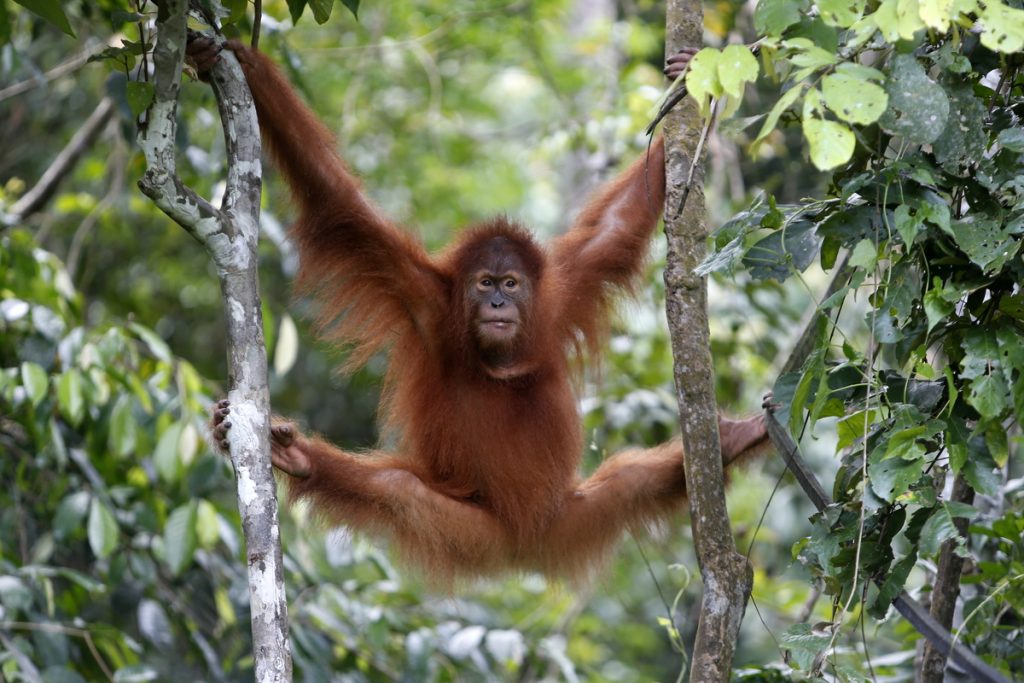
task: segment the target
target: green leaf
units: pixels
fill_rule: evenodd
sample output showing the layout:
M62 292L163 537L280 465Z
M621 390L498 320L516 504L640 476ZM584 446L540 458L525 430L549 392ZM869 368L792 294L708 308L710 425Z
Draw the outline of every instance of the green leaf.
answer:
M772 36L780 36L785 29L801 21L801 11L805 8L806 2L795 0L759 0L754 13L754 22L757 33Z
M90 546L93 552L98 558L103 559L110 555L117 546L118 536L118 525L113 515L98 498L94 497L91 502L87 529L87 533Z
M333 8L334 0L308 0L308 5L311 9L313 13L314 19L317 23L322 25L329 20Z
M1003 375L994 373L973 379L966 397L967 403L976 409L984 419L998 419L1009 409L1010 405L1008 394L1009 388Z
M722 88L718 78L718 67L721 56L720 52L712 48L704 48L695 55L691 61L685 78L688 92L698 104L702 116L707 116L709 112L709 98L716 98L722 95Z
M53 531L57 540L63 540L72 537L81 527L90 506L90 494L85 491L77 491L64 497L57 507L53 520Z
M842 28L848 28L860 18L864 10L865 0L818 0L817 6L825 23L831 26Z
M972 214L962 219L954 220L951 225L951 231L958 246L962 249L969 259L987 273L998 272L1017 255L1021 247L1021 241L1011 232L1009 228L998 220L982 214Z
M290 15L293 25L296 25L304 12L307 4L306 0L287 0Z
M179 446L184 426L183 422L175 422L165 429L158 441L153 457L154 465L160 477L166 482L170 484L176 483L181 477L183 470L183 465L179 450Z
M811 221L797 220L785 228L775 231L752 245L744 256L742 262L755 280L774 279L781 282L795 272L803 272L813 261L821 241L814 230L815 226Z
M901 204L893 211L894 225L903 242L908 248L912 246L917 236L921 231L923 227L923 217L911 213L911 207L905 204Z
M810 157L815 166L820 170L829 170L845 163L851 158L855 147L855 137L852 131L846 126L837 122L810 117L805 117L803 121L803 130L810 147Z
M72 368L61 375L57 385L57 395L61 412L71 425L77 427L81 422L85 413L85 404L82 374L76 369Z
M174 509L168 517L164 531L164 549L166 562L175 575L179 574L191 564L198 542L198 536L196 530L196 523L198 506L195 500Z
M822 92L825 103L840 118L850 123L864 125L873 123L882 115L888 104L888 96L883 88L866 80L842 73L834 73L825 77L822 82Z
M960 545L964 541L954 523L954 519L958 517L970 519L977 514L977 510L971 506L963 503L953 502L944 502L939 505L922 527L919 545L921 554L930 557L937 554L943 542L952 539L960 539Z
M750 152L753 156L760 144L776 127L781 116L797 99L803 91L803 86L800 84L796 84L784 93L780 97L773 106L765 120L757 136L751 145Z
M155 98L155 88L153 84L148 82L134 81L129 81L126 85L126 96L127 102L134 116L137 117L146 111Z
M44 399L47 393L48 385L48 377L46 371L39 365L33 362L26 361L21 364L21 372L22 384L30 401L34 407L38 407L39 403Z
M851 254L849 264L867 271L873 271L878 261L877 247L873 241L865 239L857 243Z
M943 33L947 30L951 19L954 5L954 0L918 0L918 5L919 15L927 26Z
M928 322L929 333L934 327L942 322L954 311L955 303L959 298L960 292L956 289L946 290L937 276L933 281L933 287L926 292L923 301L924 308ZM950 301L951 296L955 297Z
M130 394L122 394L116 401L111 412L108 436L108 446L113 453L119 457L126 456L134 451L137 441L137 427L133 412L134 403Z
M890 569L885 575L885 579L879 588L878 595L869 610L871 615L876 619L883 619L893 601L902 591L906 583L909 574L916 564L916 554L911 554L892 565Z
M196 521L197 540L200 546L206 548L212 548L220 539L220 518L215 507L208 500L199 500L197 508Z
M756 81L759 73L759 66L756 59L747 47L741 45L731 44L724 48L717 64L718 79L724 93L729 95L738 101L742 99L745 84Z
M889 108L878 121L891 134L901 136L911 143L924 144L933 142L945 129L949 112L949 101L943 89L933 80L929 78L914 56L899 53L893 58L889 80L886 87L889 97Z
M869 475L872 489L878 496L891 503L907 492L911 486L921 478L926 463L923 458L908 460L901 458L892 458L869 464Z
M990 49L1007 54L1015 54L1021 52L1024 47L1024 10L1008 6L997 0L992 0L979 5L979 18L984 29L981 35L981 44Z
M130 323L129 327L147 346L152 354L159 360L166 363L171 363L173 359L173 355L164 340L157 335L154 331L137 323Z
M33 13L49 22L55 26L60 30L71 37L75 37L75 34L61 6L60 0L15 0L16 3L24 7Z
M360 0L342 0L342 4L347 8L356 19L358 19L358 11L360 4Z
M1018 153L1024 153L1024 128L1018 127L1004 129L1000 131L997 137L997 141L1002 148Z
M922 458L926 455L926 449L917 440L925 434L926 428L923 424L919 426L902 430L891 434L886 449L883 459L898 457L907 460L914 460Z
M817 658L819 653L829 646L831 639L830 634L814 630L810 624L802 623L791 626L781 636L781 643L790 650L793 662L800 670L809 671Z
M974 96L973 86L960 80L956 82L948 82L953 79L943 79L943 85L949 98L950 108L946 126L932 145L936 159L944 168L952 173L959 174L963 168L979 162L985 153L988 140L985 125L987 111L983 101Z

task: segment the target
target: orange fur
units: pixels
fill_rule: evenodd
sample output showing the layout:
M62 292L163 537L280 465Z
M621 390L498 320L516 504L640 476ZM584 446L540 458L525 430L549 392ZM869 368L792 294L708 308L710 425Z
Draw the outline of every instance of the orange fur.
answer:
M232 47L242 63L255 99L262 130L278 165L292 188L299 216L291 231L301 255L299 290L316 296L320 306L319 327L326 338L353 346L352 365L385 348L390 356L381 416L398 441L395 453L348 454L318 439L298 435L293 442L275 445L275 458L294 456L309 462L309 477L288 477L294 499L308 499L329 521L391 539L402 559L440 583L512 570L537 570L575 580L589 578L626 530L657 524L685 500L682 447L678 440L652 449L628 451L610 458L585 482L577 474L583 447L580 420L570 378L573 347L598 348L615 293L635 286L664 203L664 153L661 141L586 205L572 229L544 249L526 231L500 218L464 232L450 249L432 258L417 240L385 220L367 200L335 151L332 137L297 96L279 70L262 54L237 44ZM500 376L484 365L476 347L463 299L469 277L480 266L481 251L498 243L518 256L532 287L512 368ZM763 424L722 422L725 462L765 440Z

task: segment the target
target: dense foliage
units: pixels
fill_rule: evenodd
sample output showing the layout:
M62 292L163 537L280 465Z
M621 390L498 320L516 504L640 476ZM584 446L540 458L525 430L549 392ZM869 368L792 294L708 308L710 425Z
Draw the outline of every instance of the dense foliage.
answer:
M817 343L798 372L781 376L774 387L794 435L830 419L841 464L834 487L835 504L813 518L813 531L793 551L823 583L839 620L860 603L872 618L882 619L917 565L934 560L945 543L968 561L960 638L992 662L1017 674L1024 671L1024 568L1021 542L1024 514L1020 475L1021 424L1024 413L1024 267L1021 252L1024 239L1024 125L1020 50L1024 39L1024 10L996 3L814 3L762 0L755 14L763 65L784 89L751 144L757 148L783 119L799 120L813 164L833 171L825 195L786 206L765 194L717 233L718 250L705 265L705 271L743 267L754 279L806 278L810 270L837 271L839 289L815 306L828 317L817 328ZM790 641L804 667L834 642L828 635L809 639L798 625ZM952 478L962 478L969 493L960 501L949 498ZM970 543L954 525L958 518L970 520ZM787 111L802 98L802 115L790 116Z
M783 480L760 527L773 483L765 476L735 477L730 508L743 549L751 546L761 624L749 609L738 661L744 680L799 680L824 662L827 673L849 681L910 671L917 635L887 609L901 587L928 598L936 555L952 550L970 559L963 576L960 640L1008 673L1023 671L1024 503L1020 422L1024 408L1022 115L1021 9L990 2L761 0L754 12L737 3L708 7L709 36L761 38L757 59L740 47L705 52L693 68L691 87L723 120L709 145L708 210L722 224L705 269L712 274L712 341L722 405L750 410L773 382L782 418L833 489L835 504L817 516L794 483ZM217 285L197 247L134 190L143 166L134 146L133 118L150 97L144 77L154 4L150 2L0 2L0 318L0 533L0 675L13 680L245 680L251 677L244 561L229 468L202 440L207 405L222 390L223 348ZM437 245L456 227L501 210L550 234L591 185L644 145L641 132L660 93L662 7L634 2L617 15L588 17L568 1L367 3L265 1L262 48L278 57L337 134L348 159L379 203ZM591 593L575 596L530 576L467 589L458 599L433 597L392 568L384 551L357 540L322 535L300 510L285 521L285 552L297 680L670 680L678 675L695 619L692 553L675 533L663 543L628 539L615 565ZM348 445L371 445L378 366L344 379L331 371L338 358L308 341L301 303L288 300L293 257L281 234L290 210L272 169L268 169L261 260L275 411L304 416L311 426ZM628 443L654 443L677 429L659 280L652 271L651 287L625 315L601 371L588 379L582 404L592 439L588 463ZM224 165L215 108L206 86L188 83L181 108L182 171L190 184L213 195ZM18 216L10 211L106 94L118 105L108 124L46 207ZM813 350L796 373L775 377L807 309L824 312ZM222 2L229 32L251 29L244 2ZM949 497L954 477L976 494L971 504ZM835 272L840 289L823 301L824 280ZM815 605L813 583L832 598Z

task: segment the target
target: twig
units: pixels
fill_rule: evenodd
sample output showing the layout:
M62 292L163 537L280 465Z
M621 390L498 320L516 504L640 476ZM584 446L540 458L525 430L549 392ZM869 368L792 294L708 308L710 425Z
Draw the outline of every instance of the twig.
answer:
M18 622L6 621L0 623L0 630L19 630L58 633L74 637L82 638L98 666L109 681L113 681L114 677L112 672L95 645L90 632L86 629L65 626L61 624L28 622Z

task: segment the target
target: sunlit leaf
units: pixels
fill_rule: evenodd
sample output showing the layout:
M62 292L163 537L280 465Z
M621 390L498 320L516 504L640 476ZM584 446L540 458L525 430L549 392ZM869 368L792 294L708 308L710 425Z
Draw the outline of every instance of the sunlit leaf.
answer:
M33 406L37 406L46 397L49 382L46 371L39 365L33 362L26 362L21 363L21 374L22 384Z
M724 93L739 101L742 97L745 84L756 81L759 73L759 64L748 48L741 45L732 44L724 48L718 62L718 79Z
M71 425L78 426L81 422L85 413L85 403L83 387L83 377L77 369L72 368L61 375L57 385L58 402L62 413Z
M812 117L803 119L803 130L810 147L810 157L815 166L821 170L828 170L839 166L847 162L852 156L856 141L853 132L846 126L837 122Z
M713 48L704 48L697 53L690 62L689 68L685 79L688 91L698 104L702 115L707 116L709 109L709 99L713 97L719 97L722 93L721 85L718 80L718 66L720 62L721 53Z
M117 546L118 538L118 527L115 517L97 497L93 497L90 507L87 529L87 534L90 547L95 555L101 559L105 558L110 555Z
M818 0L817 4L823 20L830 25L846 29L859 19L864 10L865 0Z
M208 500L199 500L196 513L196 524L197 540L200 546L206 548L212 548L220 539L220 518L215 507Z
M822 92L825 103L840 118L854 124L865 125L875 122L887 108L888 96L883 88L866 80L842 73L834 73L825 77L822 82Z
M981 43L989 49L1007 54L1015 54L1021 52L1024 47L1024 10L1009 6L997 0L992 0L979 5L980 9L979 15L983 28L981 36Z
M130 394L122 394L116 401L111 412L108 436L108 444L112 452L118 456L123 457L133 452L137 441L136 431L137 427L133 413L134 403Z

